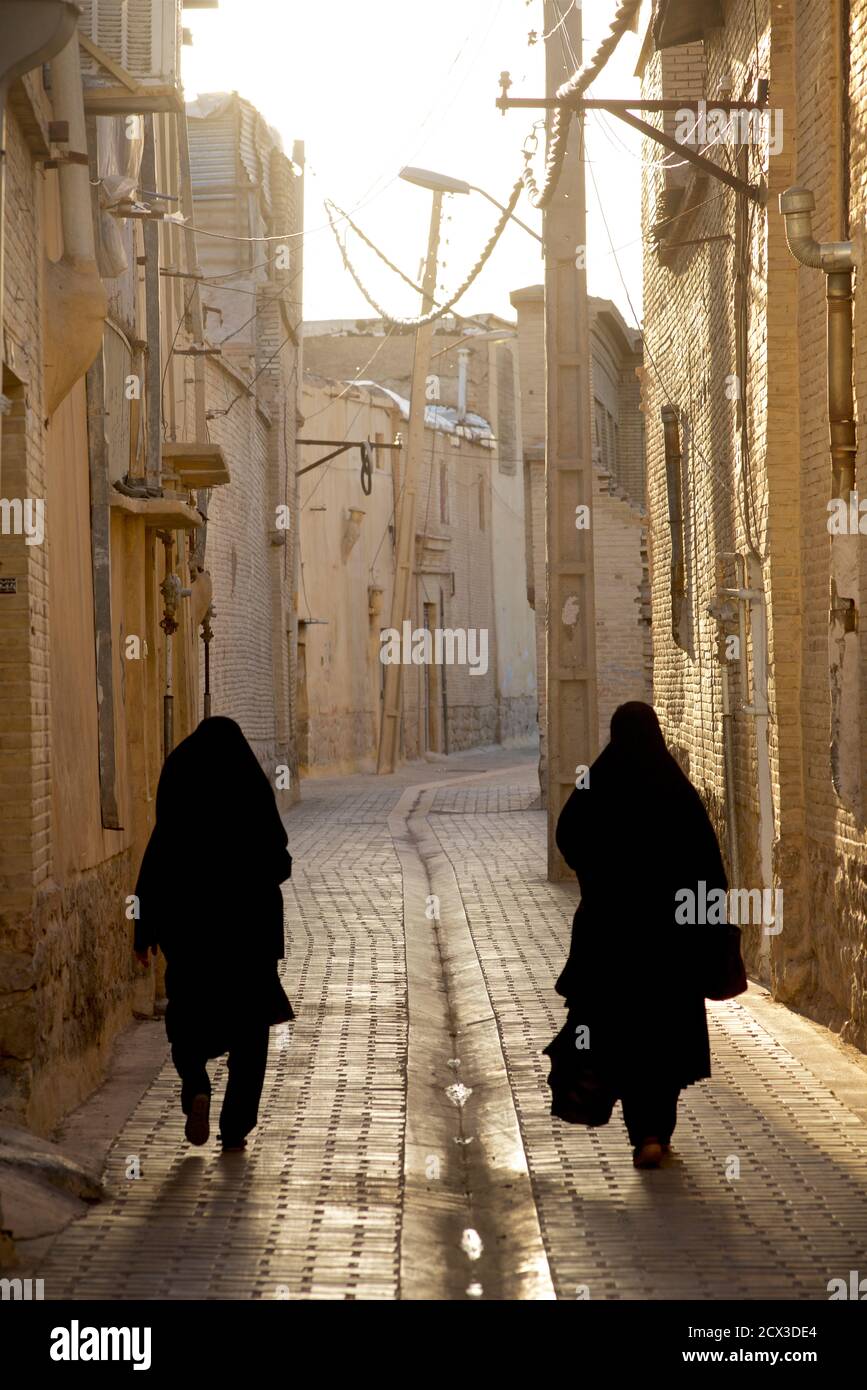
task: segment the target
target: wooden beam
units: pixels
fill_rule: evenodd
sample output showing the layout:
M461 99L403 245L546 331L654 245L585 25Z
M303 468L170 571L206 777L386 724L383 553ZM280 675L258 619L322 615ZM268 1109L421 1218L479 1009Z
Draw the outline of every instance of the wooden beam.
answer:
M579 114L571 123L568 150L560 180L544 216L546 433L545 505L546 531L546 685L545 754L547 769L548 878L553 881L571 876L556 845L555 832L561 809L575 787L576 766L591 764L598 749L593 542L594 515L589 328L585 259L586 227L585 182ZM568 75L557 25L568 31L572 50L581 53L581 9L575 6L561 19L558 4L545 0L546 88L554 94ZM578 529L578 507L587 507L591 526Z
M164 113L184 114L183 98L175 87L166 85L138 87L134 92L119 84L115 86L85 84L84 89L84 100L85 112L96 116Z

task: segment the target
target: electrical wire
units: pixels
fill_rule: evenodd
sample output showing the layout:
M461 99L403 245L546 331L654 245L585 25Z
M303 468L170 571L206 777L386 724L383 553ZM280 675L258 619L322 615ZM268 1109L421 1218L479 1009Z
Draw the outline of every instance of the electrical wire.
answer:
M392 335L395 327L390 327L364 365L350 382L346 383L343 391L318 410L305 417L305 424L323 413L335 402L347 394L351 388L364 378L368 369Z
M612 148L617 148L641 164L642 168L649 169L675 169L687 166L689 160L679 160L674 162L675 156L671 153L661 160L645 160L642 155L629 148L625 141L621 140L614 129L610 125L603 110L592 110L590 114L596 118L598 127L606 137Z
M449 94L445 89L448 78L465 50L472 35L472 30L466 36L460 48L446 71L444 79L438 84L441 91L414 134L419 137L438 108L447 102L451 105L462 90L474 65L470 63L454 92ZM396 182L400 173L389 176L380 175L353 206L352 211L357 212L373 203ZM486 47L489 36L498 19L505 0L499 0L473 59L476 65ZM410 162L438 127L439 121L420 143L415 140L409 157L398 161L402 165ZM318 178L316 172L308 165L313 178ZM374 191L384 178L386 180L378 190Z
M214 417L226 417L240 398L251 395L253 386L270 364L290 341L294 341L297 347L297 337L292 327L275 350L257 371L242 391L237 394L225 409L212 412Z
M578 64L570 44L571 58L576 64L575 70L570 78L558 88L555 95L560 104L555 109L552 117L542 187L538 186L531 167L531 153L525 150L525 164L522 173L522 182L527 191L532 207L546 208L554 195L567 153L569 132L574 108L567 103L582 96L605 66L640 9L642 0L623 0L617 9L608 34L588 63L582 66ZM562 42L564 33L568 36L565 26L559 28Z
M300 231L256 237L246 237L200 228L175 218L166 219L181 228L195 233L247 244L301 239L327 229L329 222ZM446 71L445 78L438 85L440 89L437 98L416 132L417 137L423 132L431 117L444 100L442 87L457 64L471 39L472 33L470 29ZM503 7L504 0L499 0L481 42L477 58L483 49ZM379 176L351 209L356 212L374 200L369 196L384 176ZM399 174L394 174L374 196L379 196L398 179ZM468 69L457 90L452 96L451 101L462 88L471 69Z
M337 396L330 399L323 408L305 417L305 425L311 420L333 406L338 400L342 399L358 380L391 335L392 329L383 338L383 339L365 366L353 382L347 384L344 390ZM318 480L301 509L302 511L307 507L332 466L333 460L325 464ZM344 432L343 439L339 442L346 443L357 419L361 411L370 403L362 400L352 419Z
M163 439L166 439L167 425L164 404L164 394L166 378L174 353L181 327L188 315L193 297L197 291L195 282L186 297L183 307L178 319L175 330L163 370L160 387L160 405Z
M388 313L374 298L365 286L349 257L329 209L327 209L332 228L344 266L363 296L383 321L394 326L417 327L432 323L446 315L474 282L492 254L519 200L523 187L523 176L515 184L493 232L474 265L463 282L445 303L425 314L415 318L398 318Z
M660 369L647 341L645 331L639 326L639 331L645 351L661 388L669 404L677 411L677 406L663 379ZM724 488L728 489L729 481L714 464L709 461L692 437L692 449L710 473L714 475ZM615 264L631 311L635 320L636 325L640 325L640 320L637 314L618 257L614 254ZM592 168L590 172L600 214L613 252L614 253L613 241L607 218L601 200Z
M220 339L219 345L229 341L257 318L259 314L263 312L273 304L279 302L285 302L282 287L281 290L258 304L253 314L238 327ZM296 334L295 346L298 346ZM255 290L249 293L257 293Z
M572 0L565 14L560 15L559 6L555 4L555 9L559 16L557 21L550 30L540 35L539 38L544 41L550 38L564 24L565 20L574 9L580 0Z
M393 262L389 258L345 212L328 197L322 202L326 209L332 209L340 215L340 219L344 220L366 246L367 245L387 267L411 288L419 293L424 293L423 288L411 277L405 273ZM435 307L438 302L434 300Z

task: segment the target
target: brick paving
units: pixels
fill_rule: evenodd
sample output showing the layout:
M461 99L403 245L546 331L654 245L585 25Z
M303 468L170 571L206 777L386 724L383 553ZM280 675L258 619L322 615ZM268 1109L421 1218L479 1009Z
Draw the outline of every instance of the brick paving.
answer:
M108 1158L108 1198L65 1232L40 1270L48 1298L229 1298L395 1298L397 1293L407 1024L400 869L384 821L400 790L347 792L345 784L316 783L288 820L294 875L285 888L288 930L283 980L298 1017L286 1034L273 1032L260 1120L243 1156L223 1157L213 1145L195 1150L183 1141L176 1074L169 1060L138 1106ZM211 1066L216 1116L225 1079L225 1059ZM128 1156L140 1156L142 1177L132 1181L124 1175Z
M495 1013L527 1155L534 1195L555 1288L559 1298L624 1299L828 1299L827 1280L867 1269L867 1126L737 1002L709 1005L714 1078L683 1093L671 1165L651 1174L635 1172L618 1107L608 1127L591 1131L554 1121L549 1115L548 1062L539 1052L563 1022L563 1002L552 988L565 957L577 891L572 884L552 885L545 880L545 818L542 812L517 809L521 788L499 789L500 809L464 818L455 813L466 793L439 791L431 823L454 868Z
M739 1003L711 1006L714 1079L684 1093L671 1166L657 1173L636 1174L619 1114L603 1130L585 1131L550 1119L543 1047L562 1020L562 1003L552 989L566 950L576 889L544 880L544 814L539 811L533 759L503 750L403 772L386 783L370 776L305 783L303 802L287 818L295 867L286 891L288 929L284 981L298 1017L286 1034L273 1036L260 1125L243 1157L192 1149L183 1142L174 1069L167 1063L139 1103L108 1156L106 1199L60 1236L38 1270L49 1298L393 1299L399 1296L406 1092L407 998L400 866L386 822L404 787L441 779L432 797L429 822L456 875L496 1020L527 1157L535 1204L557 1297L605 1299L827 1298L827 1280L867 1268L867 1126ZM448 785L452 776L509 766L524 765L492 783ZM213 1067L217 1108L225 1071L222 1061ZM137 1159L141 1177L126 1176Z

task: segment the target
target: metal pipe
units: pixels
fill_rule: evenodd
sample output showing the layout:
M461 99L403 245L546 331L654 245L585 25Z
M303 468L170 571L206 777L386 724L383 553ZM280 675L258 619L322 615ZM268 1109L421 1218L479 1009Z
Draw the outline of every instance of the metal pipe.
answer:
M775 814L769 743L768 642L767 619L761 561L754 553L722 552L719 560L733 559L737 566L739 585L721 588L720 595L737 600L742 701L740 710L753 718L755 731L756 777L759 817L759 858L763 890L773 889L773 847L775 835ZM770 943L768 934L763 932L760 946L763 977L768 979L770 970ZM752 699L750 695L747 672L746 605L750 609ZM728 697L728 690L723 691L724 708Z
M147 343L146 356L146 465L145 470L147 493L152 496L160 495L162 486L162 357L159 256L159 227L157 222L147 218L143 223L146 338ZM146 115L144 119L144 142L141 167L141 181L156 186L156 162L154 116Z
M775 818L769 744L768 653L767 618L760 560L751 554L746 558L750 583L749 597L753 666L753 701L745 710L755 718L755 741L757 761L757 782L759 805L759 836L760 864L764 889L773 889L773 847L775 836ZM770 937L764 929L761 938L761 959L766 978L770 975Z
M816 199L808 188L792 187L779 196L780 210L784 217L787 241L791 253L803 265L824 271L827 277L827 384L834 497L839 497L854 489L856 441L853 377L853 310L852 277L855 264L852 241L819 243L812 233L812 217Z
M671 601L671 631L675 642L682 646L681 625L682 608L685 591L685 571L683 549L682 484L682 454L678 413L672 405L664 405L661 409L661 418L663 423L671 556L670 575Z
M447 687L446 683L447 671L447 662L442 664L441 689L441 696L443 727L443 751L447 756L450 751L449 741L448 708ZM447 626L445 615L444 595L442 586L440 586L440 621L443 628Z
M457 353L458 357L458 416L460 420L465 420L467 412L468 376L468 370L470 351L466 348L459 348Z
M857 441L853 378L853 275L855 260L852 241L819 243L813 236L812 217L816 200L811 190L794 185L779 196L790 252L802 264L826 273L827 317L827 392L831 464L830 502L843 502L847 515L854 495ZM860 590L859 577L858 534L830 534L829 671L831 722L831 769L833 785L840 799L857 813L861 800L860 718L860 679L857 637Z
M736 887L741 884L735 791L734 732L729 683L729 673L724 651L725 643L725 635L720 629L719 652L721 676L723 715L723 738L725 777L727 790L726 799L726 815L729 856L732 882Z
M851 241L820 243L813 237L812 216L815 209L815 196L809 188L793 185L779 196L779 208L784 217L787 242L792 255L802 264L830 273L840 271L851 271L855 264Z
M844 272L835 272L827 274L828 403L834 497L848 496L855 486L856 429L854 415L853 368L853 305L852 274L851 270Z
M210 645L213 638L211 619L214 614L213 604L210 604L204 616L201 626L202 630L201 634L204 645L205 658L204 663L204 683L203 718L211 717L212 707L210 676Z

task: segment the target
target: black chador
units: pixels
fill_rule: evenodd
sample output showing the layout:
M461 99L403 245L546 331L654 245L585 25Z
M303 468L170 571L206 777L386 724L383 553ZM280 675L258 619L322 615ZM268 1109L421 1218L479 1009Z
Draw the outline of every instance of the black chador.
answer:
M710 1053L703 991L692 966L693 935L675 920L677 893L703 882L707 892L728 887L717 838L699 795L667 749L655 712L649 705L633 701L620 707L611 720L611 740L590 768L588 786L577 786L564 806L557 827L557 846L579 880L582 898L574 917L569 958L555 986L568 1008L567 1024L544 1052L551 1058L552 1113L575 1123L604 1124L616 1099L622 1099L625 1121L639 1166L652 1166L671 1140L680 1089L710 1076Z
M295 1017L279 980L277 963L284 955L282 882L290 876L292 863L272 786L237 724L226 717L209 717L168 755L161 774L156 796L156 822L142 862L136 890L140 908L135 933L135 954L146 960L148 949L159 947L166 958L166 1029L181 1082L187 1138L201 1145L209 1136L210 1085L206 1060L228 1052L228 1084L220 1118L220 1136L225 1149L241 1148L257 1120L267 1056L269 1027Z

